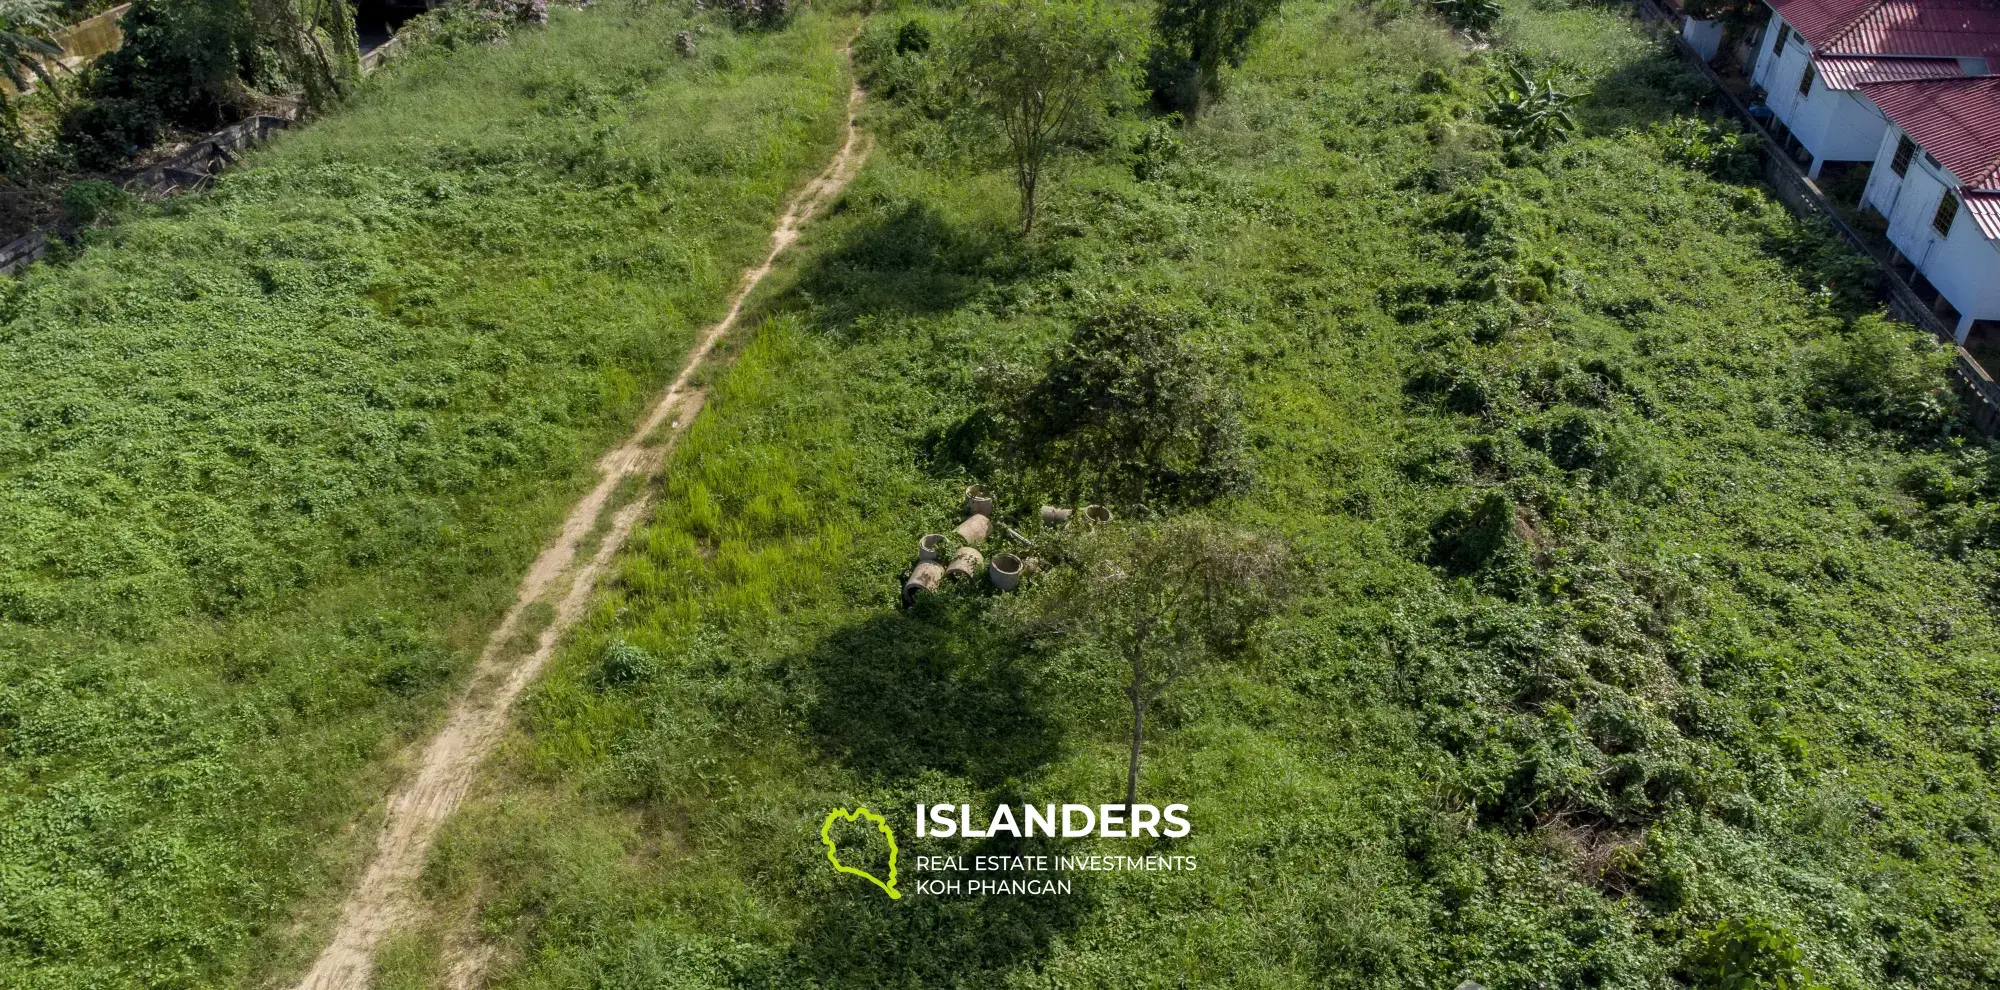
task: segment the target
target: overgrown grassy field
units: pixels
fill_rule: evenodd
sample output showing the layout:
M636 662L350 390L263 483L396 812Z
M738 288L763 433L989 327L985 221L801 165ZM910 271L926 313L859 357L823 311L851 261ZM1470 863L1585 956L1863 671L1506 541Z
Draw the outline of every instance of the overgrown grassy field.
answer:
M1035 241L1016 240L1010 187L952 157L949 126L925 110L929 54L894 54L890 39L911 18L944 30L951 14L912 6L876 13L863 46L881 147L838 209L811 233L797 272L673 459L665 500L588 624L533 696L495 777L449 831L425 881L441 918L475 908L480 936L503 945L501 987L1458 987L1794 986L1972 988L2000 981L2000 686L1992 596L1996 480L1991 449L1935 414L1936 356L1913 332L1879 322L1854 289L1854 260L1752 187L1718 181L1695 115L1702 87L1617 7L1512 4L1493 48L1475 51L1416 8L1294 0L1175 154L1135 162L1126 133L1071 161ZM1250 659L1179 684L1162 702L1140 799L1191 805L1188 840L1063 840L1062 852L1195 854L1196 872L1080 875L1074 896L899 899L828 868L817 834L828 809L863 804L892 814L909 890L914 856L973 849L910 834L915 803L1114 803L1123 793L1126 715L1118 662L1083 643L1052 654L1025 649L997 620L994 595L950 590L906 613L895 596L920 534L952 526L966 474L950 440L980 412L994 367L1034 365L1076 320L1135 297L1197 315L1247 396L1258 483L1202 512L1291 541L1308 574L1290 611L1261 629ZM1549 69L1584 98L1581 135L1542 152L1502 150L1481 119L1485 85L1510 65ZM437 970L412 949L391 985L423 985ZM1001 491L1005 505L1032 508L1044 492Z
M786 195L823 164L840 138L847 84L836 20L808 15L782 33L737 35L714 15L615 2L569 11L498 46L413 58L371 78L353 104L258 153L213 192L133 210L70 256L0 284L0 987L240 987L299 963L370 836L367 815L393 777L392 758L427 728L568 504L590 482L595 454L622 435L762 252ZM696 39L691 55L674 47L682 29Z

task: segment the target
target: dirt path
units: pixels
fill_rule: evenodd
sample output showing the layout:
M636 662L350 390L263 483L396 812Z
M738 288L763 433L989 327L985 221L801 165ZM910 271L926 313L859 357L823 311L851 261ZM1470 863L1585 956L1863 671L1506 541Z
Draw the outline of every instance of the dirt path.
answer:
M524 577L516 600L489 638L468 685L437 734L425 745L417 771L388 800L387 818L365 873L346 899L334 937L296 987L300 990L364 990L371 983L374 951L381 940L411 915L414 887L439 828L459 806L480 767L503 734L513 703L544 667L561 638L584 612L595 586L651 505L653 485L667 454L701 409L705 393L691 386L692 377L737 322L747 299L810 220L839 194L858 169L871 145L854 120L864 96L857 82L850 91L845 142L828 167L794 196L771 236L770 249L761 264L747 272L724 318L704 334L671 385L626 442L599 460L600 482L573 507L555 541L543 550ZM531 605L557 595L553 619L539 634L530 653L510 648ZM612 515L607 529L601 520L617 489L630 478L644 478L643 493ZM603 537L587 560L577 554L588 536L602 528Z

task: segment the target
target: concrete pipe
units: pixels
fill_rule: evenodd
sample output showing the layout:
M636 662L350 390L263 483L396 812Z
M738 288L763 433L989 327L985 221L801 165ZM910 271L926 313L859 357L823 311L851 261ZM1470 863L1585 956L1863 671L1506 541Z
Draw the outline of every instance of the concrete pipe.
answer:
M978 550L964 545L957 550L951 562L944 570L944 576L948 579L954 580L971 579L976 577L984 562L983 556Z
M927 534L920 539L918 561L938 562L942 560L946 537L941 534Z
M1073 513L1072 509L1062 508L1045 505L1040 508L1040 517L1044 525L1051 528L1058 528L1066 525Z
M919 593L933 591L937 589L945 573L944 565L934 560L921 562L915 567L903 586L901 595L904 606L911 605Z
M954 530L962 543L973 545L979 545L984 543L988 536L991 526L990 518L985 515L974 515L969 517Z
M1023 574L1023 561L1014 554L1002 552L994 556L988 569L989 580L993 586L1002 591L1011 591L1017 587Z
M1093 525L1102 525L1111 522L1113 518L1112 511L1101 505L1093 505L1084 506L1081 511L1085 521Z
M968 516L980 515L991 516L995 506L991 493L985 487L978 485L973 485L966 488L964 508Z

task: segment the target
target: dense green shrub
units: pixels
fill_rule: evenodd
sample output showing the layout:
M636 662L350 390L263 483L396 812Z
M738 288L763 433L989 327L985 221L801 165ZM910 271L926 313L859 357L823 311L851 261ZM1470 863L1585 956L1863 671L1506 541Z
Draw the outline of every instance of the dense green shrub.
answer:
M92 142L92 125L105 122L116 128L123 122L122 134L137 134L131 123L143 120L204 131L234 120L245 106L244 82L268 82L273 77L266 55L259 48L248 6L240 0L136 0L122 21L125 40L119 49L100 58L86 71L82 87L88 101L76 111L77 125L65 129L75 140ZM117 148L117 136L98 139L78 153L91 155ZM116 101L112 109L89 109L95 102Z
M1016 479L1024 492L1042 493L1068 504L1087 501L1156 506L1197 505L1246 490L1252 477L1240 397L1223 366L1226 353L1198 341L1195 320L1186 312L1128 302L1084 317L1033 377L995 385L1010 394L1001 406L999 471Z
M1689 974L1699 990L1813 990L1818 987L1803 964L1796 938L1784 928L1760 919L1726 919L1701 935L1688 966Z
M116 97L99 97L79 99L65 115L60 128L60 137L79 167L89 170L110 172L119 168L134 155L150 147L160 134L163 124L157 107L148 101Z
M103 180L83 179L71 183L64 189L61 199L64 219L72 224L85 225L97 222L130 205L133 197L117 185Z
M1277 16L1283 0L1156 0L1154 26L1158 46L1149 55L1148 79L1157 106L1191 116L1199 110L1203 99L1219 96L1223 90L1223 69L1239 67L1260 24Z
M1945 372L1952 358L1951 349L1902 324L1872 314L1856 321L1851 330L1816 349L1812 359L1813 386L1807 399L1829 425L1845 422L1856 416L1879 427L1934 433L1952 428L1959 416L1957 398L1945 385Z
M1762 143L1759 137L1719 121L1710 121L1694 117L1681 117L1665 123L1653 125L1651 132L1659 142L1667 159L1725 181L1747 183L1756 181L1762 175Z
M1437 10L1455 27L1461 30L1478 33L1490 32L1497 26L1505 11L1504 5L1498 0L1432 0L1432 6Z
M904 22L896 32L894 50L896 54L925 54L931 49L932 37L930 30L921 20L911 19Z
M794 10L793 0L722 0L721 8L726 11L737 26L750 29L773 30L781 27L792 17Z
M1579 127L1571 107L1575 99L1574 95L1557 87L1553 70L1546 70L1538 76L1530 75L1524 68L1516 67L1509 70L1507 77L1493 87L1489 95L1487 120L1500 129L1510 145L1522 145L1542 150L1569 137Z

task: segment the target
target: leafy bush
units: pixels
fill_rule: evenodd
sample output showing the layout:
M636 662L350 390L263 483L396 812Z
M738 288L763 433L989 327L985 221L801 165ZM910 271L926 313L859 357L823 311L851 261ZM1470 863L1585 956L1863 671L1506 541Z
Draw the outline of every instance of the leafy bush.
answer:
M1488 120L1501 130L1510 146L1526 145L1541 150L1568 138L1578 126L1572 111L1575 96L1556 87L1553 69L1546 70L1538 77L1532 77L1521 67L1509 69L1508 78L1494 86L1489 96Z
M1432 0L1432 5L1455 27L1461 30L1474 33L1489 33L1497 26L1506 11L1500 0Z
M1000 386L1014 393L1002 410L1005 468L1024 475L1025 489L1064 499L1168 505L1198 504L1246 490L1252 478L1240 397L1228 379L1222 355L1193 341L1194 324L1186 313L1130 303L1103 310L1080 321L1031 383Z
M1687 967L1688 973L1699 990L1811 990L1816 986L1803 962L1796 938L1787 930L1762 919L1726 919L1700 936Z
M104 180L84 179L73 182L63 190L61 199L64 218L74 224L91 224L130 204L132 197L117 185Z
M896 33L894 51L898 54L923 54L930 50L932 43L931 31L920 20L912 19L903 23Z
M791 19L794 9L793 0L722 0L721 7L739 28L773 30L781 27Z
M1514 502L1501 492L1490 492L1474 503L1449 510L1433 523L1430 529L1431 538L1427 561L1452 576L1463 577L1476 574L1492 565L1504 562L1525 560L1526 528Z
M114 171L139 152L151 146L158 138L162 125L157 107L149 101L114 97L100 97L77 101L65 115L60 126L60 140L70 150L78 167L98 171Z
M1762 139L1720 121L1709 121L1694 117L1678 117L1668 123L1653 125L1650 131L1668 160L1725 181L1744 183L1756 182L1762 173Z
M619 686L632 684L651 678L659 672L659 661L648 652L620 638L605 647L598 666L598 680L606 686Z
M1182 164L1185 152L1179 133L1179 117L1171 116L1150 121L1133 148L1132 157L1132 169L1134 177L1142 182L1162 179L1177 170Z
M421 57L427 54L449 52L496 43L517 26L547 24L547 0L454 0L431 9L407 21L397 32L397 45L389 51L393 59ZM692 51L692 37L687 37L684 44L678 35L675 44L684 56Z
M135 123L150 119L154 127L165 124L206 131L229 121L246 108L245 92L238 80L269 81L276 73L267 51L259 48L247 6L234 0L136 0L122 21L125 39L121 47L95 61L85 75L82 92L94 102L118 101L111 110L97 111L103 123L125 123L124 138L138 133ZM120 143L120 136L79 147L79 156L99 161ZM88 124L66 129L66 141L91 142Z
M1857 416L1878 427L1933 433L1949 429L1958 417L1957 397L1947 386L1947 370L1953 354L1952 350L1909 326L1873 314L1858 320L1849 332L1816 349L1811 361L1812 385L1806 398L1830 426Z

